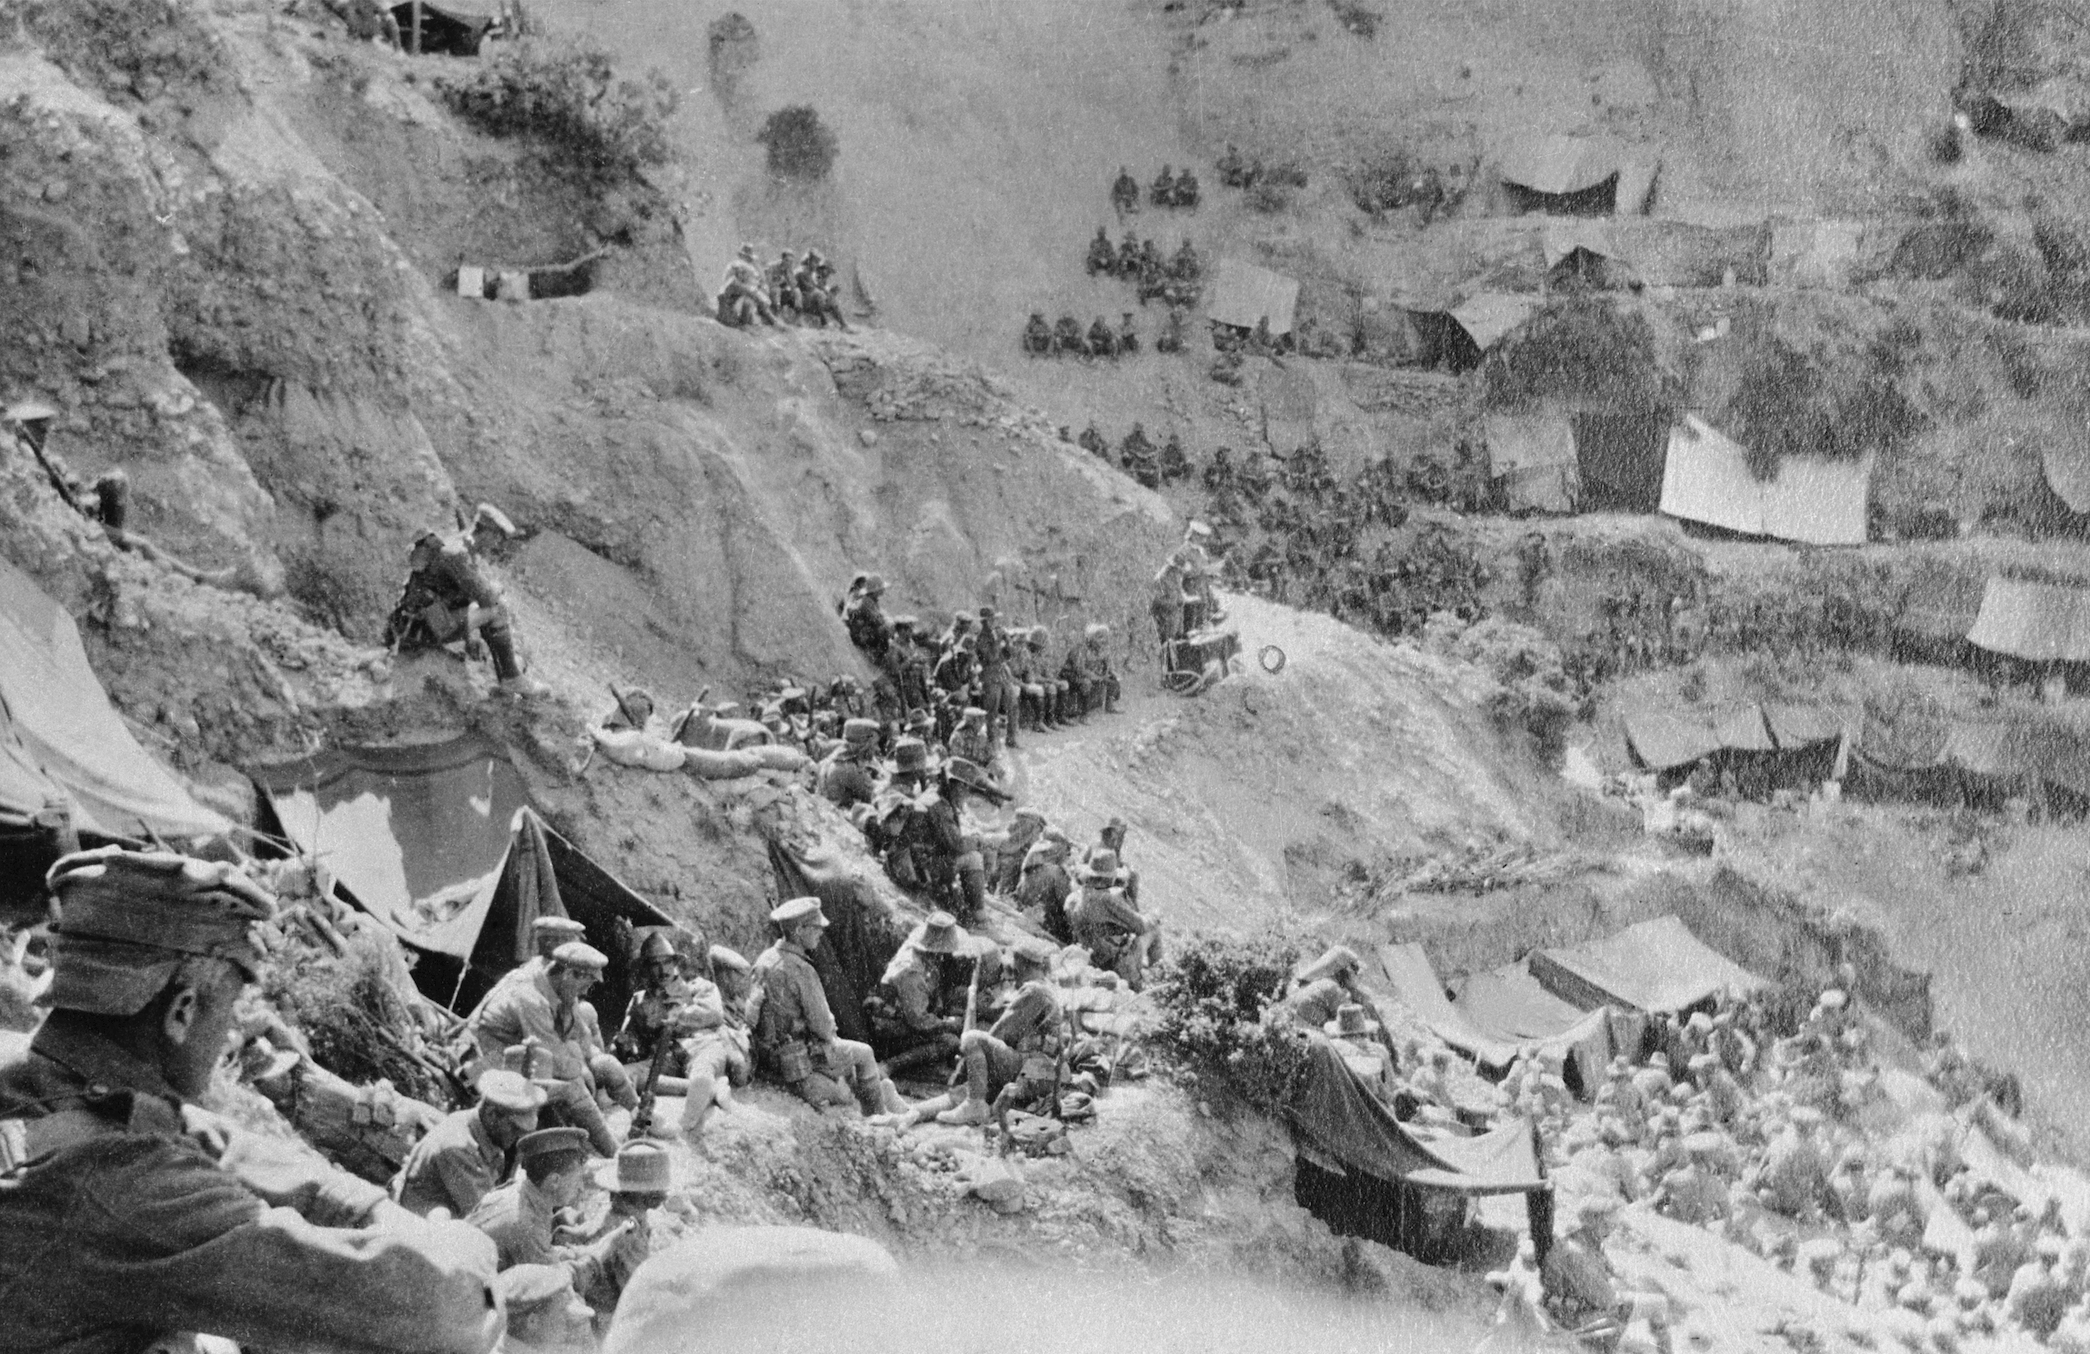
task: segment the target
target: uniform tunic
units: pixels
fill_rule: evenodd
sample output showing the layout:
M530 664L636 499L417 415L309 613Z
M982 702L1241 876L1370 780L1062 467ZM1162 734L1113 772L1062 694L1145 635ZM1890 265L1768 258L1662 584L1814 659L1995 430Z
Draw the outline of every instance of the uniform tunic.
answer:
M82 1030L46 1024L25 1056L0 1067L0 1127L22 1152L0 1184L0 1351L134 1354L169 1332L216 1334L255 1347L419 1354L484 1354L501 1332L490 1289L495 1257L485 1238L459 1223L424 1223L388 1202L381 1190L182 1105L155 1068Z
M550 1074L566 1080L586 1079L591 1060L606 1053L594 1007L586 1001L576 1001L570 1011L562 1012L547 970L529 981L490 996L473 1019L473 1033L484 1059L499 1067L506 1048L535 1040L553 1050L554 1067Z
M424 1217L435 1207L447 1208L454 1217L463 1219L498 1184L507 1167L507 1154L487 1133L478 1107L450 1113L416 1145L393 1183L393 1199L409 1211Z
M832 803L844 809L873 801L881 786L875 767L844 747L831 754L819 766L817 784L818 792Z

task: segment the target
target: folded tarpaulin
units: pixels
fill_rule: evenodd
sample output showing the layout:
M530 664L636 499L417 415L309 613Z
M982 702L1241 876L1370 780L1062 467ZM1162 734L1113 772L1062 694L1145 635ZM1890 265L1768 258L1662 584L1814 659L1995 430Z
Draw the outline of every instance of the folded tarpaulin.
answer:
M1621 144L1609 138L1557 134L1522 137L1502 149L1497 158L1499 176L1506 182L1549 195L1564 195L1596 187L1619 173L1625 156Z
M1450 315L1484 353L1537 312L1540 305L1538 298L1497 293L1480 293L1451 308Z
M1483 1031L1449 999L1421 944L1383 944L1376 949L1394 997L1449 1046L1471 1056L1482 1066L1500 1070L1510 1066L1518 1051L1514 1042L1495 1037Z
M1530 1046L1575 1067L1585 1096L1594 1094L1613 1056L1607 1008L1584 1011L1548 992L1520 963L1467 977L1453 1005L1472 1025L1488 1034L1519 1046Z
M1745 448L1690 413L1670 431L1659 506L1663 513L1745 534L1822 545L1856 545L1865 543L1869 489L1870 461L1837 461L1789 456L1781 459L1775 478L1760 482L1749 469Z
M1219 261L1213 282L1212 301L1207 315L1214 321L1242 328L1255 328L1262 319L1267 318L1269 333L1277 337L1291 332L1300 284L1296 280L1229 256Z
M1518 1119L1485 1135L1467 1139L1438 1139L1425 1144L1395 1118L1390 1108L1368 1089L1326 1036L1311 1034L1305 1068L1285 1113L1296 1133L1304 1137L1317 1155L1381 1179L1473 1195L1528 1193L1549 1189L1536 1160L1530 1123Z
M1988 651L2031 661L2090 662L2090 589L2070 585L1993 577L1987 582L1979 613L1966 638L1973 644Z
M472 954L528 795L505 750L475 734L438 744L330 749L297 761L249 768L291 840L305 853L316 857L364 908L418 947L462 959Z
M225 817L197 803L178 778L141 746L113 707L92 668L73 618L26 574L5 559L0 559L0 808L19 818L33 815L60 789L72 800L76 827L111 838L189 838L224 834L233 826Z
M1670 1014L1724 993L1740 996L1768 988L1770 984L1702 943L1674 914L1634 925L1606 938L1576 947L1535 951L1527 959L1530 972L1552 993L1586 1011L1608 1004L1632 1011Z

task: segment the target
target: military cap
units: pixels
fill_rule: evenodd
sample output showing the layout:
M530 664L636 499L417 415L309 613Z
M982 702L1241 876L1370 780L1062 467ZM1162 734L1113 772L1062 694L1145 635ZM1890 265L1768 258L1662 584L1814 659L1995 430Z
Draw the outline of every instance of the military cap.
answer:
M726 969L743 974L751 972L751 963L736 951L722 944L714 944L709 947L708 958L715 969Z
M475 1086L483 1100L503 1110L522 1113L541 1108L548 1100L546 1089L517 1073L503 1068L489 1068L480 1074Z
M914 928L904 943L922 952L940 954L958 954L968 950L972 937L949 912L939 910L930 913L925 920Z
M1015 810L1013 820L1019 822L1026 821L1032 821L1037 823L1042 827L1046 820L1043 811L1031 805L1026 805Z
M752 243L744 242L739 249L739 257L751 261L756 260L757 256L756 246Z
M1115 882L1119 869L1119 859L1116 852L1106 849L1095 851L1080 871L1084 882L1105 883Z
M809 248L805 255L805 259L809 262L825 262L824 256L816 249Z
M586 1130L578 1127L555 1127L537 1130L522 1137L515 1146L516 1162L520 1166L555 1153L568 1152L583 1156L589 1155L589 1138Z
M608 957L600 951L582 941L569 941L555 949L552 956L554 963L566 967L600 973L608 967Z
M983 708L975 706L966 706L962 712L962 720L967 723L975 723L984 722L987 716L986 712Z
M880 727L876 721L864 718L850 718L845 721L843 727L843 736L846 741L853 744L874 742L879 735Z
M564 1265L520 1264L498 1273L492 1280L493 1288L510 1320L530 1316L557 1306L561 1307L581 1301L573 1290L570 1268Z
M679 957L673 941L665 931L655 930L648 933L643 940L640 947L639 956L642 960L651 960Z
M45 882L54 899L52 982L41 1000L54 1008L117 1016L134 1015L163 991L185 956L222 958L238 966L251 982L264 958L256 927L275 916L275 899L236 867L168 852L142 852L106 847L67 855L52 865Z
M530 927L533 937L556 933L578 938L585 934L585 927L580 923L564 916L541 915L531 921Z
M925 771L929 764L927 744L919 737L903 737L896 742L894 749L895 769L900 772L916 772ZM914 726L910 720L910 728Z
M1031 968L1041 970L1049 968L1058 951L1054 946L1047 942L1034 937L1022 936L1010 947L1011 962L1019 969Z
M824 914L820 900L813 896L802 896L785 901L770 913L770 920L778 925L787 927L810 921L822 927L830 925Z
M979 793L998 798L1005 798L1006 794L987 772L971 760L961 757L950 757L944 763L942 769L946 778Z

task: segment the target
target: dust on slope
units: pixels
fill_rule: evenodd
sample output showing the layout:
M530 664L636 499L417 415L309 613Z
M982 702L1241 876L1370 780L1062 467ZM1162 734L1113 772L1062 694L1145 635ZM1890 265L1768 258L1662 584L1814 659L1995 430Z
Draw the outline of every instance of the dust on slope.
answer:
M1128 859L1142 874L1142 900L1171 927L1255 927L1276 915L1324 923L1333 886L1391 855L1431 853L1514 843L1553 848L1562 840L1554 814L1557 790L1521 734L1500 730L1485 709L1494 684L1479 672L1403 645L1377 640L1323 615L1295 611L1251 596L1228 597L1230 620L1241 628L1246 670L1193 700L1156 692L1149 677L1132 678L1119 716L1094 715L1080 734L1028 741L1016 759L1021 793L1078 840L1090 840L1109 816L1124 816L1131 829ZM1279 673L1264 673L1255 657L1266 644L1280 647L1288 659Z

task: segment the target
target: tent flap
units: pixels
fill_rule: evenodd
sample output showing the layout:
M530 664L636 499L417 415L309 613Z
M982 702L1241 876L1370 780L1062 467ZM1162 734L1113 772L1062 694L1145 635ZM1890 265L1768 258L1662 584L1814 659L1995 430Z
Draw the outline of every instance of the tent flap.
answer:
M1536 298L1494 293L1479 293L1451 309L1450 315L1466 331L1478 348L1485 352L1526 321L1540 306Z
M1213 298L1208 313L1211 320L1242 328L1253 328L1264 318L1268 318L1270 334L1280 336L1292 331L1300 284L1296 280L1235 258L1227 257L1219 260L1213 284Z
M1507 1069L1517 1054L1516 1042L1485 1034L1467 1013L1457 1008L1447 996L1422 945L1410 943L1379 945L1377 952L1395 998L1403 1004L1448 1045L1475 1058L1484 1067Z
M1693 414L1671 429L1659 508L1665 514L1741 533L1820 545L1852 545L1866 542L1870 461L1851 462L1792 457L1782 459L1775 480L1759 483L1748 468L1744 449Z
M1607 138L1555 134L1522 138L1505 148L1498 157L1498 171L1504 181L1541 193L1556 195L1578 192L1597 186L1620 172L1623 153L1620 144Z
M26 574L0 558L0 722L0 808L36 813L54 786L67 792L75 804L75 822L85 830L116 838L214 836L231 830L229 820L196 802L174 773L147 753L117 714L91 667L74 620Z
M1673 1013L1725 992L1740 994L1767 988L1770 984L1702 943L1674 914L1634 925L1609 937L1572 948L1535 951L1528 960L1531 973L1552 992L1585 1011L1607 1003L1634 1012Z

